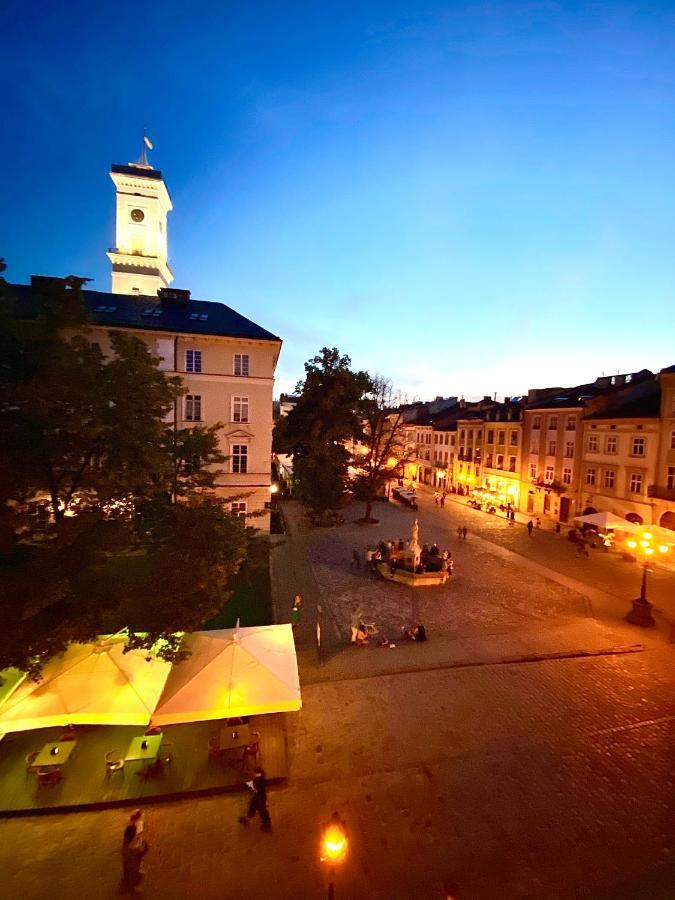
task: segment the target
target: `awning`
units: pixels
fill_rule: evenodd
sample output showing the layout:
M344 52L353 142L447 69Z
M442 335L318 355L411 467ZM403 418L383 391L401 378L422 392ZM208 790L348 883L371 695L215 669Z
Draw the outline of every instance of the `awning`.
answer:
M192 655L172 669L151 720L154 726L277 712L296 711L302 708L295 647L291 624L282 624L194 633L185 637L185 647Z
M642 526L637 526L625 519L608 512L599 512L587 515L575 517L575 521L592 525L603 530L620 530L630 533L634 533L641 530Z
M171 669L170 664L139 649L123 654L126 636L103 638L96 644L71 644L66 651L45 664L38 682L25 678L0 706L0 733L79 724L146 725L149 721Z

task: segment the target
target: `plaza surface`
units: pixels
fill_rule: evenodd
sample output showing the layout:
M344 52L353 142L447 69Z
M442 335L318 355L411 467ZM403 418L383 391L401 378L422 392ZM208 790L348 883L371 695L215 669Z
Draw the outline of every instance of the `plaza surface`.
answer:
M445 879L456 882L459 898L663 898L675 896L675 784L672 759L675 742L675 674L667 627L644 633L623 623L621 611L635 593L632 581L623 589L618 559L576 560L560 537L512 528L492 541L481 535L480 515L457 504L439 510L425 497L420 504L421 539L452 548L457 572L448 588L429 588L429 594L377 581L349 566L351 550L384 537L405 537L414 517L408 510L378 504L381 526L308 530L295 503L286 508L291 531L272 551L277 619L288 620L293 595L300 590L305 602L299 633L303 711L288 717L289 779L269 795L273 834L237 824L247 797L230 795L146 806L149 844L143 896L163 898L311 898L325 896L326 875L319 860L319 831L335 809L347 820L351 853L337 877L336 898L442 898ZM109 811L0 820L0 897L115 897L119 878L121 833L127 811ZM403 622L424 621L431 637L426 645L353 648L346 643L350 610L357 603L391 637ZM322 606L323 665L319 663L314 643L316 605ZM667 574L656 578L665 608L672 585ZM453 537L458 521L470 529L466 543ZM640 575L634 566L623 580Z

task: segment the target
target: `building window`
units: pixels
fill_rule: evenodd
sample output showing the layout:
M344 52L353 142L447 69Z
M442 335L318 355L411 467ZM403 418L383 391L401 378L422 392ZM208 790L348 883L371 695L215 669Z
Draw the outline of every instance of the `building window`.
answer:
M545 481L549 483L553 482L554 478L554 467L549 465L545 467Z
M249 423L249 398L247 397L234 396L232 402L232 421L236 423Z
M540 416L537 416L533 417L533 422L532 426L533 430L537 430L540 429L541 425L541 418Z
M675 449L675 431L674 431L672 432L671 433L671 449Z
M486 443L489 444L494 444L494 430L488 430L487 432L487 436Z
M592 468L587 468L586 473L585 481L586 485L594 486L596 483L596 469L591 467Z
M548 422L548 426L549 430L553 430L558 428L557 427L558 423L557 416L550 416Z
M489 451L486 455L486 464L485 462L486 467L491 468L493 467L493 454Z
M631 455L636 456L645 456L645 446L646 442L644 437L634 437L632 440L632 444Z
M502 454L498 454L497 457L497 468L499 469L503 469L504 461L504 455Z
M202 355L200 350L186 350L186 360L185 369L186 373L202 373Z
M239 474L247 473L248 453L248 446L244 444L245 445L232 445L232 472Z
M604 487L608 489L613 489L615 485L615 472L612 470L604 470Z
M510 434L510 445L513 446L517 446L518 444L518 432L514 430Z
M642 492L642 481L643 477L641 473L632 473L630 476L629 489L630 493L634 493L639 494Z
M249 354L234 354L234 376L249 376Z
M465 429L461 429L460 434L460 441L463 443L465 440Z
M572 431L576 429L576 420L574 416L568 416L566 420L566 424L565 428L569 431Z
M617 454L617 436L608 436L606 439L606 444L605 449L607 454Z
M574 441L570 441L565 443L565 458L574 458Z
M202 399L201 395L188 394L185 398L184 405L184 409L185 413L184 417L186 421L202 421Z
M510 456L509 459L509 471L515 473L516 471L516 457L514 456Z
M550 456L555 456L556 452L556 442L554 441L548 441L548 450L547 455Z
M592 453L598 452L598 439L597 435L592 435L588 437L588 451Z
M499 431L498 432L498 444L502 446L505 442L505 431L501 430Z
M529 468L529 473L530 477L532 480L536 480L537 476L537 465L534 463L530 463Z
M230 510L232 515L237 518L245 518L247 513L247 505L246 501L233 501L230 505Z
M667 472L666 483L667 489L671 490L675 489L675 466L670 466L667 468Z
M564 467L562 473L562 477L563 483L569 485L572 481L572 469L568 467Z

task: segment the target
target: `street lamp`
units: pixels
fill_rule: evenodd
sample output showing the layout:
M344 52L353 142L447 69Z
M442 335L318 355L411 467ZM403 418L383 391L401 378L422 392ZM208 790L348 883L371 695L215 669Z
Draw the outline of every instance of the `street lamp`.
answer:
M647 531L642 533L638 540L632 539L626 541L626 546L642 555L643 566L640 597L633 601L633 606L625 618L629 623L644 627L651 627L656 624L651 612L652 605L647 599L646 594L647 574L649 562L657 550L664 554L668 552L668 546L661 544L655 547L653 541L653 535Z
M335 891L334 884L335 866L343 862L347 854L348 842L346 831L346 825L337 812L333 812L330 820L324 828L321 840L321 847L320 860L328 864L329 879L328 892L328 900L333 900Z

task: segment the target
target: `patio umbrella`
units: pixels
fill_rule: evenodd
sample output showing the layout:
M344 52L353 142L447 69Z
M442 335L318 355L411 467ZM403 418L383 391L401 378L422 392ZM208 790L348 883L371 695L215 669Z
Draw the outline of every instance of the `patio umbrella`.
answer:
M51 659L43 668L40 682L24 679L0 706L0 733L76 724L147 725L171 669L170 663L148 655L147 651L133 650L124 655L125 636L116 636L102 639L96 644L72 644L61 654Z
M593 525L602 530L620 530L628 532L634 532L640 530L639 527L630 522L625 519L608 512L599 512L583 516L579 516L575 517L575 521L588 524Z
M152 719L153 725L165 725L276 712L294 711L302 708L295 648L291 624L282 624L194 633L186 637L184 647L192 653L187 659L173 667Z

